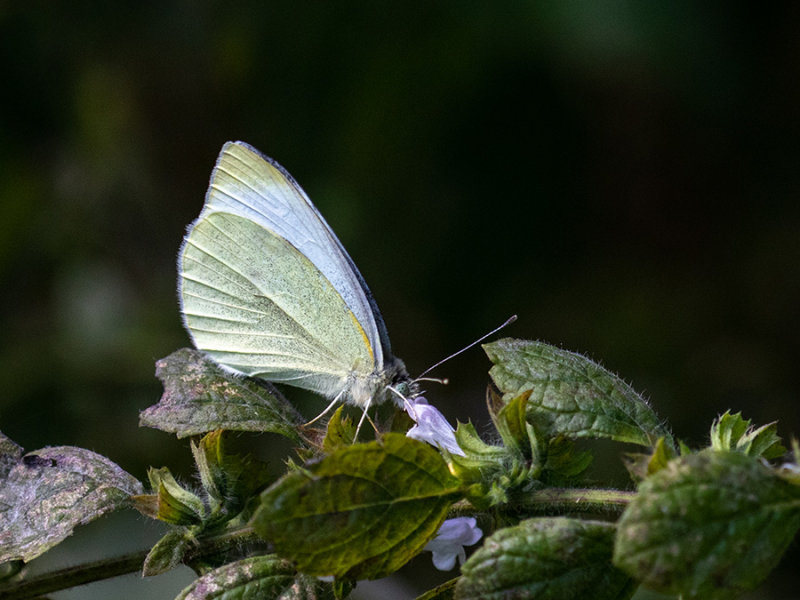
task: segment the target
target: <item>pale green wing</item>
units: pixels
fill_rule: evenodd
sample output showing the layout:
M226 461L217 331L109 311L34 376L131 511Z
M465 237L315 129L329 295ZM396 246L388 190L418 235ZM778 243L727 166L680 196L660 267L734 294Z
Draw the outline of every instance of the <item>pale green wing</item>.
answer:
M246 374L311 390L330 397L348 388L348 379L353 375L365 379L375 368L374 351L362 327L339 293L317 267L283 237L247 218L222 212L213 212L199 218L184 241L180 263L180 293L184 320L196 346L221 365Z
M385 357L391 354L388 335L378 308L363 278L350 257L322 216L299 185L283 167L244 142L228 142L223 146L212 174L204 208L199 219L214 212L223 212L245 217L286 240L306 256L333 286L356 317L364 330L374 351L377 367L382 369Z

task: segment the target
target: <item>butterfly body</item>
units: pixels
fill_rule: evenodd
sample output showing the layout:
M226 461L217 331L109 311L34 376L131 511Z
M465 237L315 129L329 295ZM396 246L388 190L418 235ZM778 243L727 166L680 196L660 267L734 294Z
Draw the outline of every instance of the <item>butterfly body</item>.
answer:
M179 255L179 293L184 323L196 347L229 371L315 391L323 396L364 407L391 398L401 404L388 387L396 386L410 390L414 387L402 362L392 355L388 335L377 305L356 266L321 215L294 179L279 165L243 142L229 142L223 147L212 175L203 211L189 227Z

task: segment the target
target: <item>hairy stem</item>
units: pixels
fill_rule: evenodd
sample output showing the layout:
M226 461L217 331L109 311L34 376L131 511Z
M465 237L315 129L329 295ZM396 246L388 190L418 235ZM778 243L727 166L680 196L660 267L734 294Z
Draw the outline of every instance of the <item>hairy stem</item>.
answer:
M42 574L19 581L0 585L0 597L4 600L24 600L38 597L51 593L89 583L140 571L150 550L143 550L117 557L78 565ZM226 549L250 542L260 541L249 526L200 540L200 545L183 559L187 562L218 553Z
M635 496L637 492L612 489L588 488L547 488L513 496L513 500L506 507L516 512L520 511L538 513L545 513L567 509L571 511L586 513L617 513L622 511L625 507ZM463 500L454 504L449 511L450 517L474 514L475 508L469 501Z
M545 488L520 497L515 499L515 504L524 510L543 511L555 509L564 509L577 510L583 512L621 512L635 496L637 492L612 489L586 488Z
M134 572L141 569L148 550L135 552L118 557L93 562L66 568L36 576L0 587L0 596L5 600L22 600L39 597L50 593L77 586Z

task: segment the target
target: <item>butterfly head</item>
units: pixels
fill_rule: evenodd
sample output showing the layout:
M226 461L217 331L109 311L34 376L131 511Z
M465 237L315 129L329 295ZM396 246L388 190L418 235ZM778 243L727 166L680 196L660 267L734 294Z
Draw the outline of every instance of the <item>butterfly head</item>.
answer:
M398 358L391 356L385 362L383 368L375 370L366 377L355 372L351 373L347 388L348 403L363 407L369 404L379 404L390 401L402 407L404 398L412 397L418 393L416 382L410 377L403 362Z

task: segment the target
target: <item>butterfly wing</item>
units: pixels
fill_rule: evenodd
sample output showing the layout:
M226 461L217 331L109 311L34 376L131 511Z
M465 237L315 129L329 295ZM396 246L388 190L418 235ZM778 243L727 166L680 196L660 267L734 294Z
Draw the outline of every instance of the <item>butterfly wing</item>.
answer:
M383 370L385 329L366 285L342 246L301 189L283 169L243 143L226 143L212 175L205 207L188 232L181 249L179 263L181 308L186 326L196 346L220 364L235 371L313 390L330 397Z
M373 348L380 369L384 357L391 354L388 335L379 310L363 278L352 260L332 230L294 178L280 165L244 142L228 142L223 147L212 175L203 214L213 212L228 212L246 217L282 237L308 257L339 293L364 329Z

